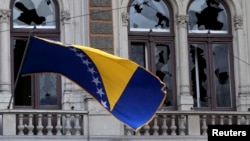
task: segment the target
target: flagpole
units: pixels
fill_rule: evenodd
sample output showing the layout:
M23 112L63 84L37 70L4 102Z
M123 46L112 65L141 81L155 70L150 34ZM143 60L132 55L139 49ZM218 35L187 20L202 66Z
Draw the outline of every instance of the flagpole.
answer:
M15 91L19 78L19 77L23 63L24 59L26 55L27 49L30 41L30 37L33 35L33 31L37 28L36 27L35 25L32 31L31 29L31 31L28 38L25 48L22 58L21 63L18 70L16 78L16 80L14 80L14 88L11 88L11 95L8 106L7 105L7 109L10 109L10 106L13 99L13 94L14 96Z

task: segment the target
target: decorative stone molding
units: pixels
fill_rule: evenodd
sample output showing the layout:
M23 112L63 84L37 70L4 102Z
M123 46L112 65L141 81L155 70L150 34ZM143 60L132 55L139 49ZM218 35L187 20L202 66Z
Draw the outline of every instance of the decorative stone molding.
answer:
M126 26L128 25L129 15L127 12L122 12L122 16L121 14L122 18L122 23L125 27Z
M11 14L11 10L7 9L1 9L0 12L0 23L9 23L9 21Z
M186 15L180 15L176 17L177 23L178 26L183 28L187 28L188 18L188 16Z
M65 24L69 24L70 22L70 12L68 11L62 11L61 16L62 14L61 19L62 23Z
M234 19L234 25L236 29L243 28L243 17L241 16L235 16Z

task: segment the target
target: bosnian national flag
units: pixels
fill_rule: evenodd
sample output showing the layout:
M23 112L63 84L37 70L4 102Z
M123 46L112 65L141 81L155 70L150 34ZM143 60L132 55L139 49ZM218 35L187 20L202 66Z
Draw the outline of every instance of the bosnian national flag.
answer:
M119 120L133 129L137 130L152 120L157 110L162 104L166 97L165 88L165 84L160 81L157 77L131 60L112 55L100 50L89 47L76 45L67 45L60 42L50 40L31 36L28 42L26 52L24 56L20 73L21 75L37 73L44 73L49 72L54 73L58 73L68 78L73 81L85 90L91 95L112 115Z

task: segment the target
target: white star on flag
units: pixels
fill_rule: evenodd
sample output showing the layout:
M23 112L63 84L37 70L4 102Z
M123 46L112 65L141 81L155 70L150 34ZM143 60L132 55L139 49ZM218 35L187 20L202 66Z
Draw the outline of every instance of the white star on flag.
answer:
M76 55L82 59L84 56L82 53L77 53Z
M88 70L93 76L94 72L95 74L96 72L93 67L92 68L88 68Z
M92 83L93 81L96 85L96 86L100 83L102 82L100 82L98 77L91 77L93 78Z
M97 92L100 96L101 98L102 96L103 95L104 95L103 89L102 88L98 89L100 88L97 88Z
M87 58L86 60L82 60L82 64L83 62L87 67L90 63L91 64Z
M106 108L108 108L107 103L106 101L101 100L102 105Z

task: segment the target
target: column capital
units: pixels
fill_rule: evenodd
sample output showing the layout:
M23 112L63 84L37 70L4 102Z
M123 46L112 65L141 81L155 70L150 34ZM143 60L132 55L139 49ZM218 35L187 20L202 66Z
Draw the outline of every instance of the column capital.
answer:
M11 14L11 10L7 9L0 9L0 23L9 23L10 16Z
M178 26L183 28L187 28L188 18L189 20L188 15L179 15L176 17L177 23Z
M243 27L243 17L241 16L235 16L234 19L234 25L236 29L242 29Z
M70 12L67 10L63 11L61 13L61 20L63 24L69 24L70 22Z
M129 15L127 12L122 12L121 16L122 18L122 25L127 26L128 25Z

